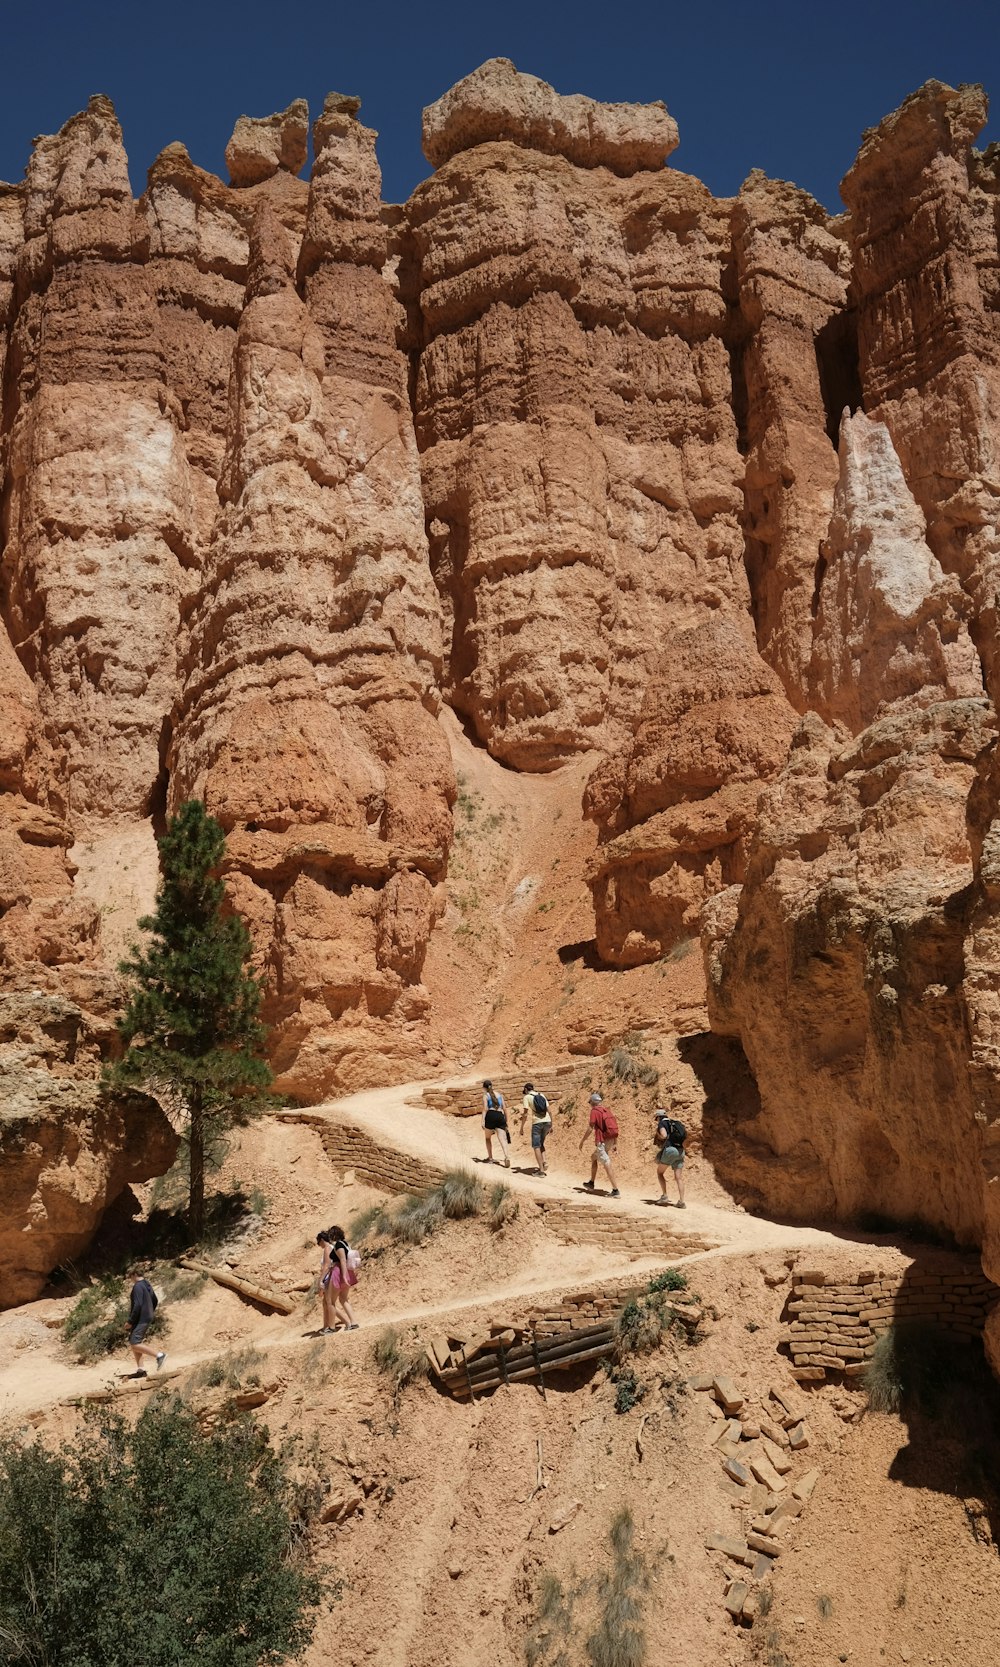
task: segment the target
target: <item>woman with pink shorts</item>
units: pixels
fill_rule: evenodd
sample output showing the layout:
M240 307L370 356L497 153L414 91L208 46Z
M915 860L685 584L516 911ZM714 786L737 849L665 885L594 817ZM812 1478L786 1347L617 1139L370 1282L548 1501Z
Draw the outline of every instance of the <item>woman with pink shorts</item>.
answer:
M343 1228L335 1225L329 1228L326 1236L330 1244L330 1279L328 1288L332 1297L332 1306L343 1314L348 1329L358 1329L349 1300L349 1292L359 1282L355 1266L350 1265L357 1259L346 1239Z

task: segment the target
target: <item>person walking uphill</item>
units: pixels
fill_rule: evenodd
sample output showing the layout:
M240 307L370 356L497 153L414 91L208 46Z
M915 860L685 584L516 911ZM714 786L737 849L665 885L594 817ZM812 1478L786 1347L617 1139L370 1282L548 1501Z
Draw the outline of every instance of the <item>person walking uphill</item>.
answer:
M667 1197L666 1179L668 1170L672 1169L678 1192L677 1208L685 1209L683 1168L685 1162L684 1145L687 1133L685 1125L661 1108L657 1108L656 1119L657 1174L660 1190L659 1204L669 1206L671 1201Z
M509 1155L510 1135L505 1105L502 1093L495 1091L491 1080L487 1079L482 1084L484 1091L482 1124L485 1134L488 1162L494 1163L492 1146L493 1138L497 1138L505 1167L511 1167Z
M157 1371L162 1368L166 1355L164 1350L158 1352L143 1342L147 1329L154 1319L158 1301L154 1291L146 1276L140 1275L133 1284L130 1295L130 1310L126 1331L137 1370L128 1376L136 1378L145 1378L148 1374L142 1366L143 1357L155 1359Z
M594 1134L594 1151L592 1156L590 1180L583 1183L585 1190L594 1191L599 1164L604 1167L611 1185L610 1197L620 1196L612 1161L619 1132L617 1119L604 1102L602 1092L596 1091L591 1093L589 1102L591 1108L588 1126L584 1131L579 1144L581 1149L592 1129Z
M552 1128L552 1120L547 1098L528 1081L524 1086L519 1134L523 1137L526 1118L531 1115L531 1144L535 1159L537 1172L543 1175L547 1173L547 1163L545 1151L545 1141Z

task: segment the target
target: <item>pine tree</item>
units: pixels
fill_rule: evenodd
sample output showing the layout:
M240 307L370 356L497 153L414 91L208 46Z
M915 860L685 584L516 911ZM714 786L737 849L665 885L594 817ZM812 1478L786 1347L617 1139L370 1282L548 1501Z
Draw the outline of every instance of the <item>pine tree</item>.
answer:
M107 1072L111 1087L143 1087L154 1093L169 1090L186 1109L190 1158L189 1225L194 1239L204 1230L206 1144L211 1135L229 1124L273 1080L263 1052L265 1033L258 1016L262 990L248 966L252 942L242 919L220 913L225 888L215 877L226 847L223 830L197 799L181 805L159 842L161 873L154 915L140 918L139 928L150 935L119 967L131 987L127 1009L117 1025L125 1053Z

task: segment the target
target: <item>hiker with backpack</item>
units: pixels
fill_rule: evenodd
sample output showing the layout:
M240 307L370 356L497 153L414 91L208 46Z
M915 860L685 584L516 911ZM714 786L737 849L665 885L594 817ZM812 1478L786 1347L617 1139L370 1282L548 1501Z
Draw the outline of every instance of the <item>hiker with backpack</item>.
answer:
M579 1143L581 1149L592 1129L594 1137L594 1150L592 1155L590 1180L583 1183L584 1190L594 1191L599 1165L604 1167L611 1185L610 1197L619 1197L620 1193L613 1167L612 1158L616 1149L619 1129L616 1117L606 1105L601 1091L593 1091L589 1098L591 1110L588 1124Z
M541 1091L536 1089L530 1081L524 1084L522 1104L522 1113L519 1132L523 1138L526 1118L531 1115L531 1144L535 1159L537 1172L542 1175L547 1174L547 1163L545 1151L545 1141L552 1128L552 1120L547 1099Z
M347 1330L358 1329L349 1300L349 1291L358 1284L358 1272L361 1260L360 1253L350 1247L342 1227L335 1225L317 1235L317 1242L324 1246L323 1304L324 1312L324 1335L337 1330L338 1308Z
M158 1304L158 1299L149 1281L143 1273L136 1277L130 1293L130 1309L126 1332L136 1366L135 1372L127 1375L134 1378L144 1378L148 1375L142 1364L143 1357L155 1359L157 1372L161 1369L166 1357L165 1351L157 1351L144 1343L143 1339L149 1326L153 1322Z
M492 1146L493 1138L496 1137L503 1159L504 1167L511 1168L509 1155L510 1135L504 1099L501 1092L494 1090L492 1081L488 1079L483 1082L483 1109L482 1125L485 1135L488 1162L494 1163Z
M678 1192L677 1208L685 1208L683 1171L685 1159L684 1148L687 1133L685 1125L662 1108L657 1108L655 1143L657 1150L656 1166L660 1190L659 1205L669 1207L671 1202L667 1195L667 1172L672 1169Z

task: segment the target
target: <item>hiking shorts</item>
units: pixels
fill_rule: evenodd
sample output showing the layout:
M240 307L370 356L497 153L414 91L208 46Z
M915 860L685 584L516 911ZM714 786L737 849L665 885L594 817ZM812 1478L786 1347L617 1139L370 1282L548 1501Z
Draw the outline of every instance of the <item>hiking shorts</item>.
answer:
M611 1167L611 1154L605 1142L599 1142L595 1144L594 1154L598 1162L609 1168Z
M534 1150L542 1149L548 1134L551 1130L551 1121L533 1122L531 1128L531 1145Z
M341 1290L352 1288L358 1284L358 1274L352 1269L347 1269L346 1282L343 1272L338 1264L331 1268L330 1280L334 1289Z
M660 1151L657 1158L657 1165L666 1166L676 1170L684 1166L684 1155L682 1150L667 1143Z
M141 1343L145 1337L150 1321L139 1321L132 1329L129 1335L129 1343L133 1345Z

